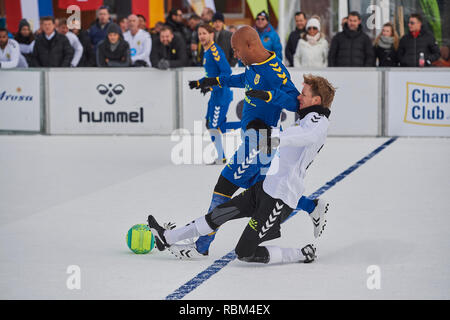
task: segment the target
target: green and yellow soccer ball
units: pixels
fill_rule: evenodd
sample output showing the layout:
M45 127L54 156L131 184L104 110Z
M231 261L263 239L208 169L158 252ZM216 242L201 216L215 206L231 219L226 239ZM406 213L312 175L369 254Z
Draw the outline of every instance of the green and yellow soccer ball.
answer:
M137 224L132 227L129 230L126 237L127 244L130 250L137 254L147 254L153 249L155 245L155 241L154 237L147 224Z

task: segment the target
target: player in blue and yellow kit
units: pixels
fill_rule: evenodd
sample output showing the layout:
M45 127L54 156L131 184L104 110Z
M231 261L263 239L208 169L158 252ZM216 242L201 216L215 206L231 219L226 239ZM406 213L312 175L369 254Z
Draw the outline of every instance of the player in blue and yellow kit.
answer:
M210 133L213 142L216 148L218 157L215 163L220 164L224 164L226 160L223 148L222 139L222 135L226 130L231 128L232 123L228 123L227 127L226 117L229 106L233 98L233 94L229 87L224 87L204 88L200 91L204 94L211 92L211 96L208 102L208 108L206 116L206 126ZM198 26L198 34L199 40L204 48L204 66L206 77L219 77L230 76L232 72L230 66L222 49L214 43L214 30L212 26L206 24ZM189 81L190 89L199 88L201 80L197 81Z
M208 212L212 211L216 206L228 201L239 188L246 189L263 179L268 168L273 155L270 154L271 146L266 144L270 141L270 129L278 125L282 109L285 105L288 111L296 112L299 106L291 103L300 94L290 79L290 74L276 54L265 49L256 31L250 27L242 27L232 36L232 46L236 57L242 61L246 68L244 74L210 77L199 80L199 86L203 91L210 87L233 87L244 88L248 91L262 91L283 92L274 96L269 92L269 97L264 101L255 97L246 96L242 116L241 125L242 143L229 163L224 167L216 185ZM209 235L200 237L196 242L196 250L202 254L208 254L209 247L215 236L215 232ZM316 208L316 202L303 196L299 202L298 209L302 209L310 213ZM283 98L289 97L289 103L284 104Z

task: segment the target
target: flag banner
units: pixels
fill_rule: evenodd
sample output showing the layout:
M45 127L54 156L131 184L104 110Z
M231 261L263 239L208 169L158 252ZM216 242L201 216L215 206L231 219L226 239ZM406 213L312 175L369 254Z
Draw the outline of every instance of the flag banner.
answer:
M247 5L248 3L249 8L254 19L256 18L256 15L262 11L266 11L267 13L269 12L268 8L268 4L267 1L255 0L247 0Z
M39 19L44 16L53 16L53 9L52 0L5 0L6 23L7 23L8 30L14 33L18 32L18 27L20 20L25 19L29 22L32 30L35 31L39 29Z

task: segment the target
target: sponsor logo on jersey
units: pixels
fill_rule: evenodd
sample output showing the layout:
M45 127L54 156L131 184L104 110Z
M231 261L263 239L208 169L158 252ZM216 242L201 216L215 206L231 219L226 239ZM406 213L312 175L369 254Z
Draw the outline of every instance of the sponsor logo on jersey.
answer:
M257 85L259 83L260 79L260 75L258 74L257 73L254 79L254 84Z
M442 127L450 127L450 86L444 86L407 82L407 99L404 118L405 123L418 125Z

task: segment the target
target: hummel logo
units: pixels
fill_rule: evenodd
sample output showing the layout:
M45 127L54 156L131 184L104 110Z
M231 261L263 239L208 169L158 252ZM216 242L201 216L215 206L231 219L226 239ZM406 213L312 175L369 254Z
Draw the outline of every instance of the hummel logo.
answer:
M261 229L261 231L258 236L261 239L265 236L268 230L274 225L277 218L281 213L281 209L283 208L284 204L276 202L275 207L272 211L272 213L270 214L268 219L265 224Z
M123 85L121 84L115 85L113 88L113 84L109 83L108 85L101 84L96 87L97 91L102 95L106 95L105 101L109 104L113 104L117 101L116 100L115 96L118 95L122 94L122 93L125 89Z
M257 155L258 155L259 151L255 149L253 149L249 156L245 159L244 163L239 166L237 170L238 171L234 173L234 177L236 180L240 179L245 171L253 161Z

